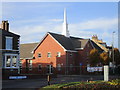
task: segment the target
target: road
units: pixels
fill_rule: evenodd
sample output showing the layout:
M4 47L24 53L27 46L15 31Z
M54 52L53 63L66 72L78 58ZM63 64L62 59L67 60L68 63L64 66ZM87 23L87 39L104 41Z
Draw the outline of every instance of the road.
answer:
M2 86L3 90L27 90L27 88L30 90L36 90L36 89L47 85L47 78L43 78L39 79L31 79L17 80L3 80L2 82ZM94 75L90 76L92 75L74 75L70 76L68 75L64 76L66 75L62 76L64 75L60 75L56 78L52 78L50 83L53 84L63 83L72 82L82 81L93 80L103 80L103 76L102 75L100 76L101 75L92 76ZM118 75L117 77L113 76L110 76L110 78L118 78Z

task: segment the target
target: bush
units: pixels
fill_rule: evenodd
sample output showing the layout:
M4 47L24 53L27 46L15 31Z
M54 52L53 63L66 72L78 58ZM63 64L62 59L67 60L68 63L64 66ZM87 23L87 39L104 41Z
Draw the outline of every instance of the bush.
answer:
M74 82L63 84L56 84L44 87L45 88L55 88L68 89L77 89L78 88L80 90L81 89L88 90L86 89L99 90L103 89L106 90L111 90L109 89L115 90L119 88L120 88L120 79L115 79L117 80L112 80L107 82L103 81L96 81L82 82Z

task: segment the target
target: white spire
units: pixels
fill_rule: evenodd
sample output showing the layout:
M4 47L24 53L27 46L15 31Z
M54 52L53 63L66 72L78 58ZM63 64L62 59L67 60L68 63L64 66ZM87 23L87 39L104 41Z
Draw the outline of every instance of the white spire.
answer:
M63 26L63 30L62 35L66 36L67 37L71 36L70 35L68 29L67 18L66 13L66 9L64 9L64 19Z

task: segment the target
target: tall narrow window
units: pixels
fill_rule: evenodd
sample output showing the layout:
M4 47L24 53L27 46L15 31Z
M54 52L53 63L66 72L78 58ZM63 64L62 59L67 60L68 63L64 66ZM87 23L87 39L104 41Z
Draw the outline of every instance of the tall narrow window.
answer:
M47 57L51 57L51 53L49 52L48 51Z
M40 63L38 66L38 70L41 71L42 69L42 65Z
M17 62L17 56L12 56L12 67L16 67L17 65L16 66Z
M19 64L20 70L22 70L22 61L20 59Z
M32 70L32 60L29 60L29 70Z
M6 37L6 49L12 50L13 40L12 41L13 37Z
M51 65L47 65L47 73L51 74L52 72L53 74L53 66Z
M6 56L6 67L10 67L11 65L11 56Z
M57 52L57 57L61 57L61 53L59 52Z

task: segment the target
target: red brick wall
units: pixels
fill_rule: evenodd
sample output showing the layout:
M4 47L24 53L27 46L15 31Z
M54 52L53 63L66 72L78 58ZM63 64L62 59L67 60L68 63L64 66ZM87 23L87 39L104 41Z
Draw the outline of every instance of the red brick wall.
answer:
M41 67L45 69L46 66L50 64L54 66L52 67L55 67L56 68L58 64L60 64L62 69L61 71L58 71L58 73L60 72L65 73L66 67L66 60L68 57L68 67L70 67L70 63L71 64L74 66L79 66L80 63L82 63L83 67L85 64L85 67L88 61L89 63L88 55L89 57L89 53L93 48L90 42L88 40L88 42L84 48L83 50L79 50L78 52L67 52L67 54L65 50L64 52L64 49L53 39L51 35L48 34L44 39L42 42L35 51L34 54L35 59L32 60L32 68L34 68L36 69L31 71L35 71L33 72L38 71L38 65L40 64L43 66ZM26 60L22 60L23 65L21 66L25 67L26 65ZM60 52L61 53L61 57L57 57L57 52ZM47 53L49 52L51 53L51 57L47 57ZM41 53L41 57L39 59L38 54L39 53ZM74 72L74 67L73 70L70 72ZM40 72L42 73L43 71L39 71L40 74ZM68 71L70 71L69 69L71 68L69 68Z
M56 67L56 66L59 62L61 64L62 62L64 66L66 64L65 59L66 61L66 55L65 57L66 51L65 53L64 49L52 38L53 37L48 34L46 37L36 50L34 54L35 58L35 60L33 60L33 63L35 67L38 67L38 64L42 64L43 67L46 67L46 65L51 64L54 66L52 67ZM55 57L57 56L57 52L60 52L61 53L61 57ZM47 57L47 53L50 52L51 53L51 57ZM38 53L41 53L41 58L38 58Z
M52 36L48 34L46 37L38 47L35 51L34 54L35 59L32 60L32 68L35 69L31 71L36 71L37 70L38 72L38 66L40 63L42 66L42 68L46 68L46 66L50 64L54 66L52 67L55 67L56 68L58 64L60 64L62 69L62 71L60 72L65 73L66 65L66 57L67 57L68 57L68 65L69 67L71 63L74 67L75 65L75 63L77 59L76 54L78 53L74 52L67 52L67 56L66 56L66 52L52 37ZM26 60L22 60L22 67L25 68L26 66ZM57 52L60 52L61 53L61 57L57 57ZM47 57L47 53L49 52L51 53L51 57ZM38 54L39 53L41 53L41 57L39 59ZM32 73L30 70L29 72ZM39 72L43 72L41 71L39 71Z
M86 65L88 61L89 64L90 61L88 57L90 52L93 48L89 40L88 42L84 48L83 50L78 51L78 55L79 53L78 57L79 61L78 59L78 64L83 63L81 64Z

